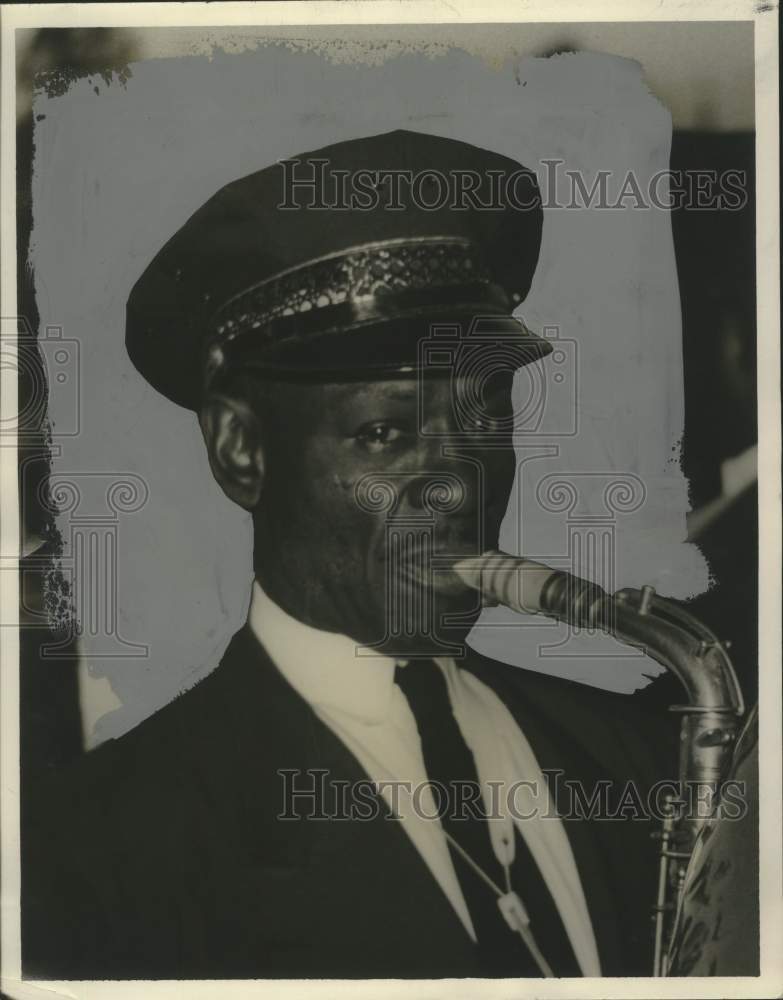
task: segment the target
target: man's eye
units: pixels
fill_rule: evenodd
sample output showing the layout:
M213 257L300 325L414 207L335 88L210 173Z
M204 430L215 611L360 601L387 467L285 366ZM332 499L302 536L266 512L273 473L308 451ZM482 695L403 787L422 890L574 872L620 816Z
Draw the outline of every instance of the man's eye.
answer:
M388 447L401 438L404 432L402 428L393 424L385 423L375 423L363 426L355 436L360 445L369 451L377 453Z

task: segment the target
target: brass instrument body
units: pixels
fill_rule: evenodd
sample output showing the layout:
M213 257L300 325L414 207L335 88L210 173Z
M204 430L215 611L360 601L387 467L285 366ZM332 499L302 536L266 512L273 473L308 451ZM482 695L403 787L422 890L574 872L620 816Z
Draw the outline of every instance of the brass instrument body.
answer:
M660 843L657 899L653 908L655 929L653 975L666 975L671 935L688 864L698 833L711 814L723 781L727 777L744 708L741 690L726 646L704 624L680 606L657 595L652 587L622 589L611 595L596 584L529 560L492 552L475 559L464 560L454 568L467 584L480 592L486 604L503 604L521 613L540 613L578 628L597 629L632 647L638 648L673 674L683 686L686 702L670 706L670 710L681 715L679 754L679 796L669 796L659 836Z

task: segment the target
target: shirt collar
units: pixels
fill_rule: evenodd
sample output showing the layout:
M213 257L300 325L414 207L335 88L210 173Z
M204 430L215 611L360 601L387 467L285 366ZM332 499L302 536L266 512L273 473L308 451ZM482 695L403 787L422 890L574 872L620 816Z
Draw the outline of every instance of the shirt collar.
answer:
M361 646L345 635L318 630L301 622L289 615L269 598L258 582L254 581L248 619L248 624L288 682L311 706L340 711L366 724L379 724L385 721L390 711L394 685L395 660Z

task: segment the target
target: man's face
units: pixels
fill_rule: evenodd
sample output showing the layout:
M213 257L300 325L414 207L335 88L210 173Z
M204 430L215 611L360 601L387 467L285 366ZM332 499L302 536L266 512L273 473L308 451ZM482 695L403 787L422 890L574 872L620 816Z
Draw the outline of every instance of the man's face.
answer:
M516 469L512 444L511 375L507 373L484 386L478 396L459 378L433 377L322 384L268 384L265 426L262 430L265 471L260 502L255 513L257 575L268 594L293 616L316 627L348 634L361 643L378 645L388 652L446 652L441 643L462 641L478 612L478 595L467 591L449 567L457 559L495 546ZM462 619L448 624L444 615Z

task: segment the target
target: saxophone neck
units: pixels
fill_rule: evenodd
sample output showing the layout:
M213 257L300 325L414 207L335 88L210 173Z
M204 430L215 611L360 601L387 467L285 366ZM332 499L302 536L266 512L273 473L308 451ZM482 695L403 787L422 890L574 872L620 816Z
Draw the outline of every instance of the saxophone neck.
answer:
M493 551L455 564L454 569L467 585L480 592L485 604L502 604L520 613L545 615L574 627L604 631L623 643L639 649L676 676L686 691L689 711L720 711L740 716L745 712L742 693L726 646L702 622L679 605L656 594L654 588L625 589L611 595L595 583L531 560Z

